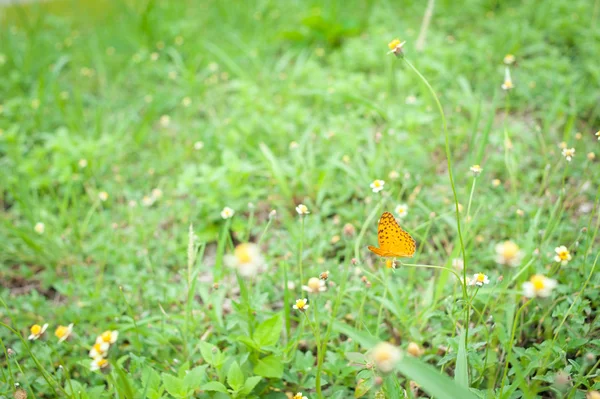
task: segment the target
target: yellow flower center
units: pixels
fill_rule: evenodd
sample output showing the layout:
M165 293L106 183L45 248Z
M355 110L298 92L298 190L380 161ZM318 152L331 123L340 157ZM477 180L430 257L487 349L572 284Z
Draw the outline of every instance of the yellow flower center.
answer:
M544 289L545 285L545 280L544 276L540 275L535 275L531 277L530 281L532 284L535 290L538 291Z
M245 243L246 244L241 244L236 247L234 253L236 258L238 259L239 263L245 264L253 262L252 261L252 256L250 252L250 248L251 248L249 244Z
M317 278L313 277L309 279L308 283L308 287L313 291L319 291L319 290L321 286L321 281Z
M41 333L42 327L40 325L34 324L30 329L31 334L37 335Z
M101 358L103 359L98 360L97 363L98 367L102 368L103 367L107 365L108 363L107 359Z
M388 46L390 50L394 50L397 46L401 44L401 41L398 39L393 39L388 45Z
M395 262L393 260L389 259L387 259L386 262L386 268L395 268Z
M514 243L512 241L508 241L504 243L502 250L502 256L506 259L514 259L517 255L519 251L519 247Z
M504 83L505 87L510 88L514 87L513 86L513 84L511 80L506 80Z
M102 352L102 347L100 343L97 343L93 345L93 349L97 352L100 353Z
M377 181L374 181L374 186L376 187L380 187L381 185L380 181L379 180L375 180Z
M565 251L559 251L557 254L561 260L568 260L569 255L569 251L567 250L563 250Z
M307 302L303 299L301 299L296 301L296 305L298 309L303 309L305 307L306 303Z
M485 278L485 275L483 273L479 273L478 275L477 273L477 277L476 280L479 282L484 282Z
M107 331L103 333L102 332L101 339L105 342L110 343L112 337L112 333L111 331Z
M56 329L55 334L55 336L60 339L61 338L65 336L68 332L68 327L64 326L60 326Z

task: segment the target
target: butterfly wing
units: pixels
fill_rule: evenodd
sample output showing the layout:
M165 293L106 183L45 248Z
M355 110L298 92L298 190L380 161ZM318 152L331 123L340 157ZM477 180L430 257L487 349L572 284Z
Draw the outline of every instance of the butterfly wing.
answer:
M388 257L411 257L414 255L416 248L415 240L405 231L400 227L392 214L388 212L384 212L379 220L378 229L378 243L379 245L378 252L370 250L381 256Z

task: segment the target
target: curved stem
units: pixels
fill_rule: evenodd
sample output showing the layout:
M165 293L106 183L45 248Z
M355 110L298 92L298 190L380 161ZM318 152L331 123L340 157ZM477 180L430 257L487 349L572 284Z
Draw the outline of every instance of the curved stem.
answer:
M428 88L438 108L442 121L443 132L445 137L445 149L447 161L448 175L454 198L455 206L455 211L457 227L464 267L463 268L463 280L462 284L464 300L467 302L465 312L465 346L466 348L468 343L469 329L470 305L468 302L468 296L466 286L467 257L461 228L458 199L452 171L452 165L449 138L447 127L447 123L443 109L438 97L427 79L406 59L402 58L407 65L413 70Z

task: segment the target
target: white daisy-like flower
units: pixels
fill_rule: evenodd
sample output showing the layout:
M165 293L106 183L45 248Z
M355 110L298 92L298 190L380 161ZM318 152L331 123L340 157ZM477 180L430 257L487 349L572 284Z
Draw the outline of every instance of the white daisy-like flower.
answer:
M160 125L163 127L167 127L170 125L171 119L169 115L162 115L159 120Z
M562 150L562 154L569 163L575 155L575 149L573 148L565 148Z
M85 169L88 165L88 161L85 159L80 159L78 162L78 166L83 169L84 167Z
M294 399L308 399L306 395L305 397L302 393L303 392L298 392L291 398Z
M36 324L30 327L30 335L28 336L28 340L36 340L40 338L44 333L48 327L48 323L46 323L42 326Z
M473 275L473 280L471 280L471 284L480 287L489 283L490 282L488 276L482 273L477 273Z
M45 224L41 222L39 222L35 224L34 229L35 232L41 235L42 234L45 232Z
M513 64L515 61L515 56L511 54L507 54L504 58L503 60L504 64L509 65Z
M59 325L55 331L54 335L58 338L58 342L61 343L68 339L69 337L72 333L74 324L72 323L67 326Z
M478 176L482 171L483 170L480 165L476 164L477 165L473 165L470 167L470 171L476 176Z
M400 350L395 346L387 342L380 342L370 351L369 357L374 364L380 371L384 373L388 373L394 370L397 363L402 359L402 354Z
M107 359L103 357L97 357L92 360L90 368L91 371L95 371L103 369L109 366L109 363Z
M550 296L552 291L557 285L557 281L553 279L548 278L542 275L537 274L531 277L529 281L523 283L523 294L527 297L531 298L536 297L546 297Z
M510 70L507 66L505 69L505 73L504 82L501 87L502 87L502 89L506 91L510 90L514 88L514 85L511 78Z
M97 337L96 343L104 343L113 344L117 341L118 337L119 334L117 330L107 330Z
M564 266L565 265L572 259L570 252L567 247L563 245L555 248L556 256L555 254L554 260Z
M395 212L399 218L403 218L407 216L408 210L408 206L405 204L398 204L395 208Z
M107 192L103 191L98 194L98 198L103 202L107 201L109 197L109 194Z
M89 356L94 359L101 357L106 357L108 353L109 347L110 349L110 344L105 342L96 342L90 350L89 352Z
M301 215L305 215L310 213L307 206L303 204L299 204L295 209L298 214Z
M181 104L185 107L189 107L191 105L192 101L190 97L184 97L181 102Z
M595 134L595 136L597 136L599 142L600 140L600 131L597 131Z
M142 205L146 207L149 207L154 204L155 200L152 196L147 196L147 195L142 198Z
M301 290L303 290L310 293L317 293L322 292L327 290L327 285L326 287L325 281L315 277L311 277L308 281L307 285L303 285Z
M232 209L228 207L225 207L221 212L221 217L224 219L230 219L235 213L236 212Z
M377 193L383 190L384 189L385 181L377 179L370 184L372 191L372 192Z
M304 299L297 299L294 304L292 308L300 311L304 311L308 309L309 308L308 299L306 298L302 298Z
M497 263L510 266L515 267L519 265L523 257L523 253L520 249L518 245L513 242L509 240L504 242L500 243L495 246L496 256L496 261Z
M201 141L196 141L194 144L194 149L197 151L202 150L204 147L204 143Z
M401 41L398 39L393 39L388 45L388 46L390 50L387 54L392 54L392 53L397 56L401 56L403 51L403 47L406 42L407 41Z
M248 277L256 275L259 270L264 267L265 262L258 245L251 243L243 243L236 246L233 254L226 255L223 259L226 265L237 270L241 276Z

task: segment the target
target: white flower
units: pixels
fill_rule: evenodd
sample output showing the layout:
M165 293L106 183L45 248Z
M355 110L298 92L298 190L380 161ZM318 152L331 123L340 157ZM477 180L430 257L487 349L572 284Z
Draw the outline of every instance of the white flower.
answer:
M202 141L198 141L194 143L194 148L197 152L198 151L204 148L204 143Z
M108 193L104 191L103 191L98 194L99 199L103 202L107 201L109 197Z
M565 148L562 150L562 154L569 163L575 155L575 149L573 148Z
M295 209L298 214L301 215L305 215L310 213L306 205L302 204L299 204Z
M229 267L237 269L241 276L248 277L255 275L265 264L263 256L262 256L258 245L250 243L242 243L235 247L233 255L225 255L224 260L225 264Z
M96 371L105 368L109 365L108 360L102 357L97 357L92 360L90 368L91 371Z
M556 256L555 254L554 260L564 266L565 265L572 259L570 252L567 248L567 247L563 245L555 248Z
M372 191L372 192L376 193L379 192L384 189L385 181L377 179L370 184Z
M309 399L305 396L303 396L302 392L298 392L291 398L294 399Z
M89 162L85 159L80 159L78 162L79 167L82 168L82 169L87 167L88 163Z
M33 325L30 329L30 333L31 333L28 338L28 340L36 340L41 337L48 327L47 323L42 326L41 326L37 324Z
M59 325L55 331L55 335L58 339L58 342L61 343L65 341L72 333L74 324L72 323L67 326L65 326Z
M501 87L502 87L503 90L507 91L513 89L514 87L511 77L510 72L510 70L507 66L505 69L505 75L504 82Z
M496 261L497 263L514 267L519 265L521 260L522 260L523 254L518 245L511 241L506 241L501 243L500 243L495 246L496 254Z
M45 230L45 224L41 222L37 222L34 227L34 231L39 234L43 234Z
M154 188L151 192L152 197L157 200L161 198L163 194L162 190L158 188Z
M107 330L97 337L96 342L96 343L100 343L105 342L103 343L113 344L117 341L118 337L119 334L117 330Z
M150 206L155 202L154 198L151 196L145 196L142 198L142 202L143 206L149 207Z
M547 297L551 295L551 291L557 286L556 280L548 278L542 275L537 274L531 277L528 282L523 283L523 294L527 297L531 298L536 297Z
M403 218L407 216L408 210L408 206L405 204L400 204L395 207L395 212L398 216L399 218Z
M297 299L294 304L292 308L300 311L304 311L309 308L308 301L308 299L304 298L302 299Z
M227 219L232 218L235 213L236 212L232 209L228 207L225 207L221 212L221 216L223 219Z
M504 58L503 60L504 64L509 65L513 64L515 61L515 56L511 54L507 54Z
M89 352L89 356L95 359L101 357L106 357L108 353L109 347L110 349L110 344L105 342L97 342L93 345L92 349Z
M489 280L488 276L482 273L477 273L473 275L473 280L471 280L471 284L476 286L481 287L484 285L489 284Z
M159 122L162 127L168 127L170 123L171 119L169 115L162 115L160 118Z
M598 131L594 134L598 137L598 141L600 141L600 131Z
M190 97L184 97L181 102L184 107L189 107L191 105L192 101Z
M371 351L369 356L371 360L379 370L385 373L391 372L395 369L396 365L402 357L400 350L396 347L386 342L380 342Z
M315 277L311 277L308 281L307 285L303 285L301 290L303 290L310 293L317 293L322 292L327 290L326 286L325 281Z
M470 167L470 171L476 176L478 176L482 171L483 170L480 165L476 164L477 165L473 165Z

